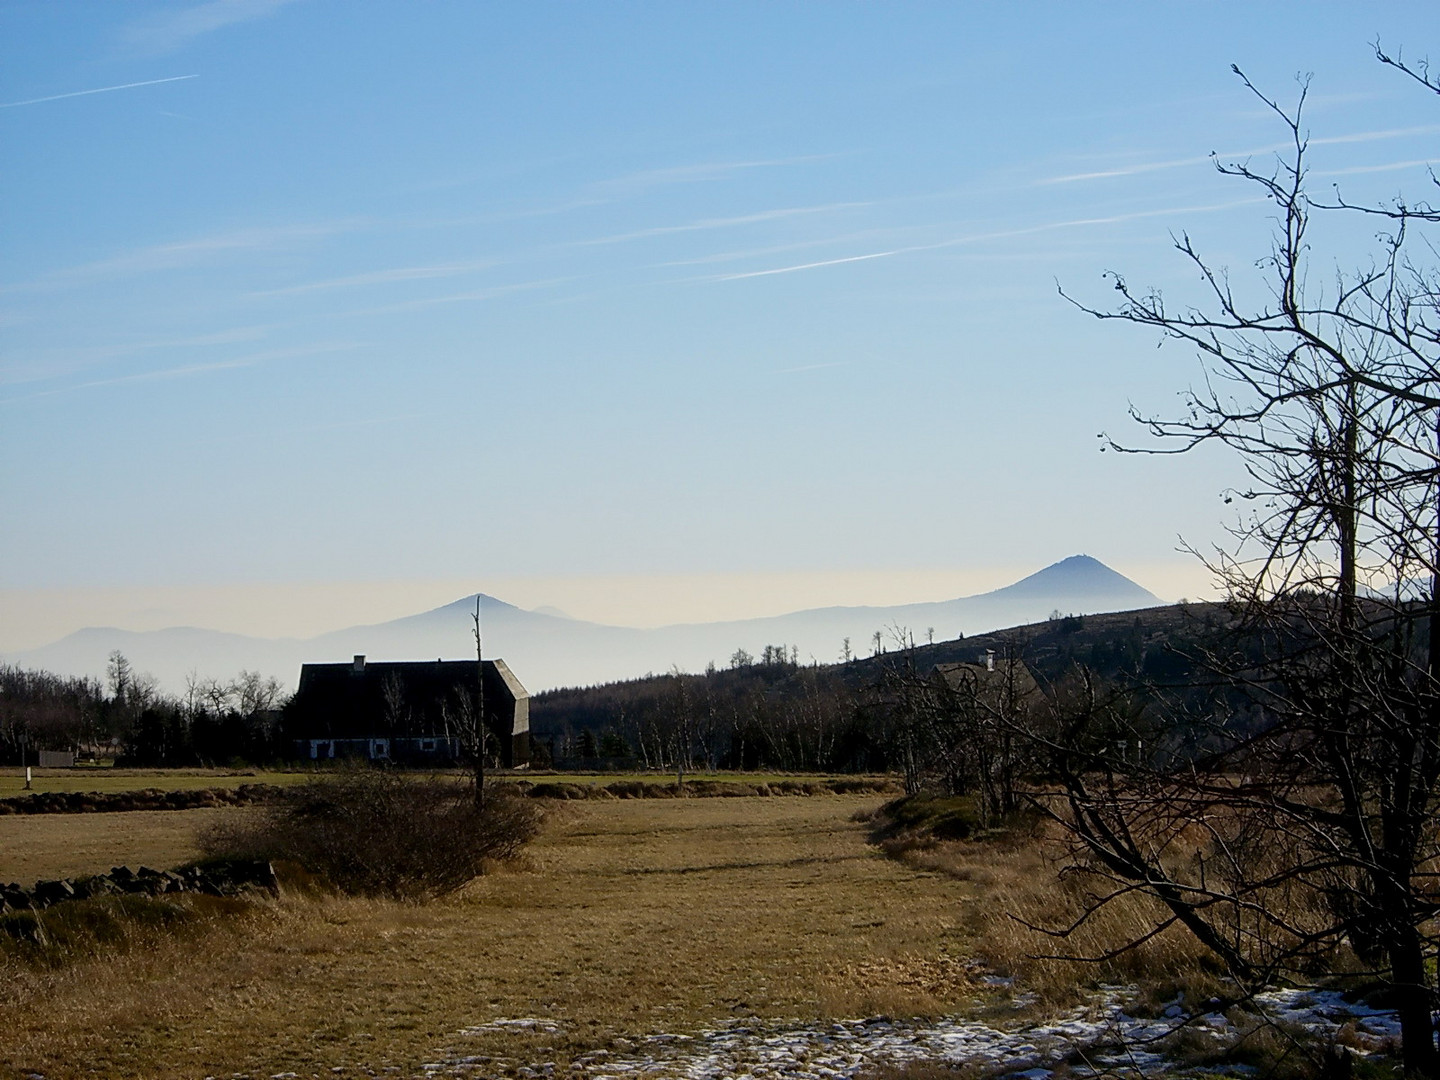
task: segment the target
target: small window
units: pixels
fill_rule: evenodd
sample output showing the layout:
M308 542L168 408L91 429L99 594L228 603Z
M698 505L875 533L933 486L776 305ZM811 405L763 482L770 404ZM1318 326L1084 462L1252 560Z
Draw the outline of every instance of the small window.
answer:
M432 738L423 738L419 740L419 749L423 752L434 752L436 749L436 739Z

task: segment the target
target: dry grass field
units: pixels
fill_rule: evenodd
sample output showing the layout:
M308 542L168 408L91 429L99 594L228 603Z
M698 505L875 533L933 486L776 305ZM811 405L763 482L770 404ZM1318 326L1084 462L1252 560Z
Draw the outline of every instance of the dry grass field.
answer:
M304 782L326 771L307 768L276 770L248 769L142 769L98 767L32 769L32 792L98 792L111 793L156 788L166 791L237 787L244 784L290 785ZM674 773L636 772L603 772L599 773L526 771L494 777L499 781L527 779L536 782L554 781L591 786L619 782L674 783ZM796 777L775 773L704 773L686 773L686 781L743 781L750 784L773 783ZM23 770L11 766L0 773L0 799L25 795ZM814 782L829 778L807 773L799 779ZM843 779L877 779L847 775Z
M1014 978L1016 986L1050 1005L1072 1004L1097 984L1138 984L1157 1002L1183 990L1191 1000L1203 1000L1219 990L1222 975L1217 963L1188 931L1176 924L1155 935L1154 928L1170 921L1158 901L1138 893L1127 893L1079 922L1102 884L1086 876L1062 872L1073 867L1057 828L1035 825L987 842L932 841L914 848L888 841L884 846L903 863L916 869L934 871L970 885L984 902L971 905L967 928L972 955L983 960L989 969ZM1078 923L1064 939L1036 931L1037 926L1053 931ZM1065 957L1105 958L1080 962Z
M203 808L179 811L149 811L71 815L50 814L0 816L0 881L33 885L36 880L102 873L119 864L165 868L198 858L197 832L226 815L247 813L246 808Z
M301 783L315 775L309 770L287 771L206 769L132 769L100 767L68 769L32 768L32 790L36 792L121 792L155 788L166 790L195 790L211 788L234 788L244 784L259 783L281 785ZM24 796L24 771L11 766L0 773L0 798Z
M213 1075L422 1075L422 1064L447 1054L490 1055L492 1075L529 1061L558 1061L654 1032L694 1030L736 1016L810 1017L949 1012L972 1005L979 993L966 968L977 886L954 876L888 859L871 847L855 815L880 803L876 796L819 796L814 798L587 801L558 804L523 864L489 875L449 900L423 906L307 895L296 890L248 915L117 957L50 972L0 971L0 1074L17 1076L198 1077ZM146 850L152 863L185 859L196 811L1 820L9 877L37 877L12 845L28 842L50 872L108 867ZM83 857L80 847L106 817L155 818L155 825L119 823ZM493 1024L518 1017L554 1021L553 1032ZM63 866L52 853L72 847L77 854Z

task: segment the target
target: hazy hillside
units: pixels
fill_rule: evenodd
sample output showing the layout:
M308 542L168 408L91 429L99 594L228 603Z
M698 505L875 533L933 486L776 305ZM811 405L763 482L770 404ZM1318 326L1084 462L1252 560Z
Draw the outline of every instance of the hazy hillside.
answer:
M794 647L800 662L839 660L847 637L854 655L869 655L876 631L887 641L906 630L924 642L932 629L935 641L1046 619L1052 612L1088 613L1149 607L1161 603L1153 594L1089 556L1073 556L994 592L940 602L883 607L834 607L751 620L671 626L646 630L609 626L515 607L491 596L482 596L486 655L503 657L532 691L563 685L586 685L671 670L699 671L712 662L723 667L739 648L758 656L767 645ZM473 595L433 610L374 625L349 627L306 640L257 638L195 628L142 632L90 627L39 649L3 656L4 661L66 674L102 676L110 650L123 651L137 671L153 673L168 690L179 691L190 671L202 676L228 677L243 668L262 671L293 687L301 662L345 661L358 652L376 659L461 658L472 655L471 617L476 599Z
M774 727L803 700L813 709L817 697L841 695L845 700L838 713L852 709L854 701L879 682L884 671L911 659L922 673L936 664L981 660L986 651L1019 656L1043 682L1052 683L1080 665L1104 679L1127 685L1171 684L1188 680L1194 674L1189 656L1202 638L1230 622L1226 611L1212 604L1162 606L1130 611L1046 620L928 645L920 643L904 658L894 648L881 655L814 667L758 662L741 668L719 670L691 691L691 698L727 714L734 711L733 703L747 698L743 711L748 714L767 713L766 725ZM587 728L594 731L632 729L654 716L667 716L674 708L676 691L673 678L655 677L617 681L600 686L559 689L538 694L531 704L531 728L539 739L566 736Z

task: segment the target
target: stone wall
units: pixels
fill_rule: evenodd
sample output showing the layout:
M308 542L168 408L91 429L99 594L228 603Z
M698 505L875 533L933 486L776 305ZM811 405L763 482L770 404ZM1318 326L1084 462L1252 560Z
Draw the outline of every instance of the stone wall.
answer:
M127 792L106 793L98 792L46 792L0 799L0 815L24 814L119 812L155 810L184 810L204 807L241 806L275 801L285 789L277 785L245 784L234 788L163 791L153 788Z
M192 865L176 870L157 870L143 866L136 870L121 866L99 875L39 881L30 889L15 883L0 885L0 915L14 911L38 911L62 902L99 896L124 894L154 896L187 892L218 896L231 896L254 890L277 894L279 885L270 862L231 860Z

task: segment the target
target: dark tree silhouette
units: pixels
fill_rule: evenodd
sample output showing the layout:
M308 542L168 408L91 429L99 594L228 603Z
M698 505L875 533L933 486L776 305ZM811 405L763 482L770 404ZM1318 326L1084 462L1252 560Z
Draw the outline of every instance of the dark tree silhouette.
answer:
M1108 441L1121 452L1179 453L1217 442L1237 452L1247 478L1228 498L1242 509L1230 547L1207 558L1230 598L1242 636L1207 653L1204 666L1254 703L1243 726L1233 709L1216 717L1199 749L1116 760L1115 743L1134 727L1124 710L1089 687L1072 697L1063 734L1050 740L1065 795L1048 806L1090 857L1089 869L1114 885L1098 902L1138 889L1151 895L1217 955L1240 985L1251 991L1280 975L1305 979L1346 948L1387 983L1401 1020L1406 1074L1440 1077L1432 1013L1437 998L1425 958L1437 944L1437 814L1440 810L1440 635L1430 629L1440 606L1440 493L1440 325L1432 227L1440 222L1426 203L1365 207L1311 193L1303 86L1293 110L1262 94L1236 69L1236 74L1285 128L1289 147L1268 167L1216 161L1220 172L1255 187L1272 203L1277 221L1269 251L1259 263L1269 286L1257 297L1238 289L1186 234L1175 245L1203 281L1203 299L1180 309L1109 274L1120 300L1111 308L1077 305L1095 317L1150 328L1197 351L1204 371L1178 419L1135 415L1154 440L1139 447ZM1372 259L1352 272L1328 271L1311 246L1317 216L1364 214L1383 224ZM1379 58L1439 91L1423 65L1411 68L1379 52Z

